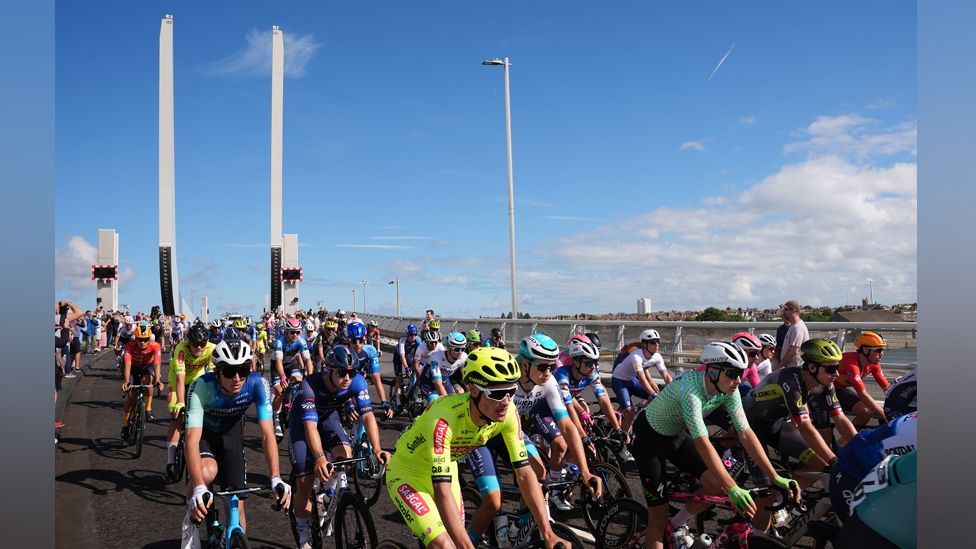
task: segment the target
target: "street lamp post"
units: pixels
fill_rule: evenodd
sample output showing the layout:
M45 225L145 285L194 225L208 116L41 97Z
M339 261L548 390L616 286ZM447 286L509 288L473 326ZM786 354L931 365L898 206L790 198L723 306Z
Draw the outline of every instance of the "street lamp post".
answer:
M367 311L366 294L366 286L368 285L368 281L364 279L360 281L360 283L363 287L363 294L364 304L363 311L364 315Z
M353 303L352 312L355 312L356 308L357 301L356 296L356 289L354 288L352 289L353 299Z
M499 65L504 67L505 103L506 134L507 144L507 158L509 205L508 209L510 236L511 295L512 319L518 319L516 295L515 236L514 209L513 174L511 128L510 103L509 69L510 63L506 56L503 60L496 58L483 61L482 65Z
M390 281L389 284L395 284L396 290L396 313L397 317L400 317L400 296L399 281L399 277L395 277L395 281Z

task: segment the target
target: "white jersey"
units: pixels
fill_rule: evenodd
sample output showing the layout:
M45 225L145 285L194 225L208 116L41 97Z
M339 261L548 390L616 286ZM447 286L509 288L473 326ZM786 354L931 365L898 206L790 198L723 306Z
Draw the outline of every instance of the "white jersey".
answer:
M534 385L532 389L527 392L522 388L522 384L518 382L514 400L520 415L528 414L538 403L543 401L547 403L550 409L557 420L561 417L565 417L568 413L563 402L558 383L553 375L551 376L544 385Z
M770 359L766 359L756 365L756 371L760 378L764 378L764 377L772 372L772 365Z
M642 349L635 349L613 370L612 377L618 379L628 381L636 379L637 373L654 367L662 376L668 372L663 359L660 353L655 353L649 358L645 360Z
M448 359L446 349L441 349L430 353L428 361L432 366L436 365L440 370L441 374L444 379L448 378L462 367L467 357L466 353L462 351L457 359L453 363Z
M419 368L423 369L429 362L431 355L439 351L443 352L446 348L439 341L433 351L428 350L426 343L422 343L417 349L415 353L415 358L418 362Z

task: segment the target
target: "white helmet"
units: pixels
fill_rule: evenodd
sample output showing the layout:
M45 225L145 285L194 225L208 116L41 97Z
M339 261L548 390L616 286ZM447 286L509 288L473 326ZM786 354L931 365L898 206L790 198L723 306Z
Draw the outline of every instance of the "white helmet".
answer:
M211 322L210 326L216 328L220 328L222 327L222 323L220 319L216 319Z
M224 339L213 348L212 357L215 366L237 366L251 363L252 351L250 345L243 340L235 339Z
M725 363L740 369L746 369L748 365L748 361L744 351L734 344L726 342L715 342L705 345L699 359L705 365Z
M315 328L314 324L310 321L306 321L304 325L304 330L307 332L314 332Z
M770 334L760 334L759 339L764 346L776 346L776 341L774 336Z
M571 358L583 357L592 360L599 360L599 353L596 348L592 343L579 340L580 339L574 339L569 346L568 353Z
M640 341L645 342L651 340L656 340L660 341L660 335L656 330L652 329L646 329L640 333Z

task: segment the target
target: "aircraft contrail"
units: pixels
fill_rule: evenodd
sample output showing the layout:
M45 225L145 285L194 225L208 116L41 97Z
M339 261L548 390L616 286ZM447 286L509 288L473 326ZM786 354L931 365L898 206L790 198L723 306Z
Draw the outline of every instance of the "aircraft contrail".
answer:
M729 49L721 59L711 74L708 78L709 82L717 71L722 65L731 53L734 48L735 44L733 43Z

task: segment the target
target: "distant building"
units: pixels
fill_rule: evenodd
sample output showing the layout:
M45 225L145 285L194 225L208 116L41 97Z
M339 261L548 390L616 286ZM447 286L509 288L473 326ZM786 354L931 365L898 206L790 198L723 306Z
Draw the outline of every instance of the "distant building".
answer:
M651 298L642 298L638 300L638 314L651 314Z

